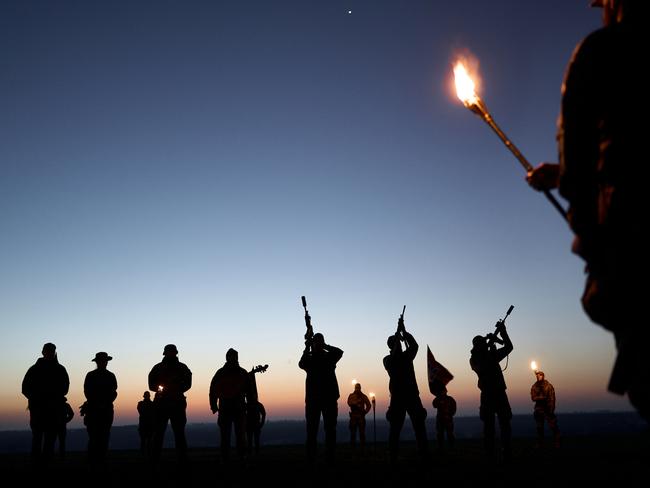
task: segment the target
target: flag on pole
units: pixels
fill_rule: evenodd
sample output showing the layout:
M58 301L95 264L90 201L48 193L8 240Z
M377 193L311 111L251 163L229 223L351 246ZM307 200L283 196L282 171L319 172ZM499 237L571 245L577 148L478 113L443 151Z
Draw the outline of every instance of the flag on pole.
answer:
M453 375L440 363L435 359L428 345L427 346L427 365L429 389L432 394L436 395L453 379Z

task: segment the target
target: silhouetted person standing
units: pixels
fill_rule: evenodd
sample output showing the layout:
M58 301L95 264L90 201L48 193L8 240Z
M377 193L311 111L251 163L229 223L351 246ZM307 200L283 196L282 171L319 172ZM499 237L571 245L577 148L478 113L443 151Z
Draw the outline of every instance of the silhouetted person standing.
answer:
M155 423L155 408L149 391L145 391L143 394L143 399L137 403L137 410L139 415L138 430L140 438L140 445L141 453L146 456L150 456L152 452L152 446Z
M247 435L248 449L249 453L259 454L261 430L265 423L266 417L266 411L264 405L256 399L247 402Z
M154 403L156 415L152 451L152 457L155 462L160 460L161 452L167 424L170 423L174 435L176 451L180 460L184 462L187 458L187 443L185 433L185 426L187 422L186 412L187 402L184 393L192 387L192 374L188 367L177 358L178 350L174 344L167 344L164 349L162 361L154 366L148 376L149 389L155 392Z
M337 401L340 395L335 369L343 354L342 350L334 346L326 344L322 333L317 333L306 338L304 351L299 362L299 367L306 371L306 384L305 407L307 439L306 444L307 456L311 461L315 458L317 450L317 437L321 415L322 413L325 435L326 455L329 462L334 461L336 444L336 430L338 411Z
M251 387L249 373L239 365L237 351L231 348L226 352L226 364L216 372L211 381L209 395L210 406L213 414L218 411L218 424L220 429L221 449L221 456L226 462L230 457L231 432L234 425L236 441L236 447L239 457L244 458L246 451L246 401L251 395Z
M565 72L558 129L559 165L544 163L526 177L533 188L544 190L559 186L559 192L569 203L569 223L575 237L571 249L586 262L587 277L581 303L590 319L613 333L618 353L608 385L609 391L621 395L627 394L630 402L645 419L650 421L650 364L647 360L647 345L650 341L645 278L649 276L647 225L650 206L647 190L649 175L647 136L650 132L650 118L639 114L640 103L637 89L633 89L639 82L639 71L633 68L650 53L650 39L647 33L647 24L650 17L650 3L646 0L595 0L591 5L603 7L603 27L589 34L576 48Z
M66 452L67 425L74 417L74 412L72 408L64 396L64 403L62 406L59 418L59 426L57 430L57 435L59 446L59 453L62 459L65 458Z
M356 447L357 430L359 434L360 447L362 451L365 449L365 432L366 422L365 417L372 407L369 399L361 390L361 384L357 382L354 386L354 391L348 396L347 403L350 408L349 416L350 416L349 426L350 432L350 441L352 448Z
M259 455L261 430L265 423L266 417L266 411L264 406L259 400L255 374L258 372L265 372L269 365L261 366L254 367L249 373L251 392L246 405L246 432L248 452L250 456L253 452Z
M57 361L56 346L52 343L45 343L42 349L42 357L38 359L34 365L29 368L24 377L22 384L22 393L28 400L28 408L30 412L30 427L32 431L32 444L31 451L32 459L37 462L46 462L50 460L54 452L54 446L60 424L61 414L69 387L69 379L66 369Z
M100 463L104 462L108 448L111 429L114 417L113 403L117 395L117 383L115 375L107 369L108 362L113 359L105 352L98 352L93 360L96 364L96 369L87 373L84 383L84 394L86 398L86 404L84 416L84 422L86 426L88 435L88 455L90 463Z
M400 316L396 333L388 337L387 344L390 350L390 354L383 358L383 364L389 376L390 401L386 416L390 425L389 438L389 450L391 462L395 463L398 459L400 435L407 412L415 433L419 457L424 460L428 452L425 422L427 413L421 402L413 364L419 347L412 335L405 330L404 320ZM402 339L405 343L405 349L402 351L401 343Z
M540 448L544 443L544 422L546 420L554 436L554 447L560 447L560 433L555 412L555 393L553 385L545 379L545 374L541 371L535 371L536 381L531 388L531 400L535 402L534 411L534 418L536 423L537 439L537 444Z
M448 395L447 387L441 386L431 404L436 411L436 431L438 448L442 451L444 448L446 436L450 448L453 448L455 443L454 426L454 422L453 418L456 413L457 407L456 401L452 396Z
M484 425L484 445L486 452L489 456L494 455L495 441L495 415L498 417L504 458L509 460L511 453L511 426L512 412L506 392L506 385L500 363L513 349L513 345L508 335L503 321L498 321L496 325L496 334L490 334L487 338L483 336L475 336L473 340L473 347L471 351L470 364L478 377L478 387L480 391L480 417ZM501 348L497 348L495 342L498 340L504 344ZM501 340L496 336L500 334Z

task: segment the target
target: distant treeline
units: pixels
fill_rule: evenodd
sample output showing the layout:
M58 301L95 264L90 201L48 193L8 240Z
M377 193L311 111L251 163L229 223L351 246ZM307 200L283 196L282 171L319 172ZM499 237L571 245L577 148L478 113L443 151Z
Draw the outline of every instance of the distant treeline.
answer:
M558 419L563 436L582 436L610 434L624 435L638 433L647 428L647 423L635 412L599 412L597 413L558 413ZM261 445L288 445L303 444L305 440L305 421L286 421L268 421L262 430ZM217 447L219 443L219 430L216 423L187 424L186 429L189 448L202 448ZM29 452L31 444L31 433L28 429L19 431L0 431L0 453L19 452ZM136 425L112 426L110 448L116 450L139 449L139 438ZM457 439L481 438L483 425L478 417L455 417L455 428ZM515 415L512 421L513 437L535 437L535 424L532 415ZM69 429L67 440L67 451L86 451L88 437L85 428ZM349 435L347 418L341 417L337 426L337 443L349 443ZM376 442L387 442L389 424L383 419L376 419ZM411 424L406 420L401 438L405 441L415 440ZM367 442L372 446L375 432L371 416L366 427ZM429 417L427 421L427 432L431 442L435 437L435 418ZM173 448L173 435L166 435L164 447Z

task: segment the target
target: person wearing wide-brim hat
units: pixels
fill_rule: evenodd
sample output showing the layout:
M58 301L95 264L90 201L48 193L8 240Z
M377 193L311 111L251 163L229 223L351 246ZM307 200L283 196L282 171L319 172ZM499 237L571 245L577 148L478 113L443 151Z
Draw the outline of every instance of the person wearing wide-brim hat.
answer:
M84 423L87 429L89 439L88 446L88 458L91 463L100 463L104 461L107 453L110 436L110 431L113 421L114 414L113 403L117 395L117 383L115 375L107 369L108 362L113 359L108 353L102 351L96 353L92 361L96 363L96 369L87 374L84 383L84 392L86 399L84 406Z

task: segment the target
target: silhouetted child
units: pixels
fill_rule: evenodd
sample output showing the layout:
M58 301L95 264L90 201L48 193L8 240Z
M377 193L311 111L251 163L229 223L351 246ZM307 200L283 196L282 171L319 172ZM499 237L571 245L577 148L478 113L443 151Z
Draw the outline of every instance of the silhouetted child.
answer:
M262 403L256 400L248 402L247 407L247 434L248 450L250 454L254 450L255 455L259 454L261 429L264 425L266 417L266 412Z
M435 397L432 403L433 407L437 410L436 421L437 440L439 449L443 451L444 447L445 434L446 432L449 447L453 449L455 440L454 431L454 425L453 418L456 412L457 408L456 402L454 398L448 395L446 387L442 386Z
M59 444L59 452L62 459L65 459L66 448L67 424L71 421L74 416L74 412L72 408L68 402L66 398L64 398L64 402L61 408L60 422L59 427L57 431L57 436Z
M143 400L139 401L137 405L137 409L139 416L138 432L140 437L140 447L143 455L148 456L151 454L152 441L154 432L155 420L155 414L154 405L149 391L145 391L143 394Z

